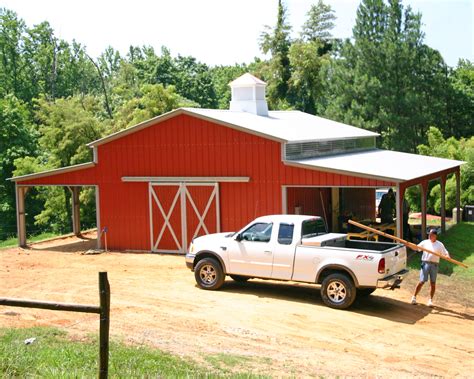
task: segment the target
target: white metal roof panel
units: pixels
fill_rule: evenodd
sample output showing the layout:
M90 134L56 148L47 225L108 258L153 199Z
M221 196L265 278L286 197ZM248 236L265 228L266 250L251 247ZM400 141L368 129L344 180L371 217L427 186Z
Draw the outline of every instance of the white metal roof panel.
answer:
M324 171L333 172L397 182L403 182L460 166L466 162L441 158L399 152L379 149L376 149L367 151L301 160L289 161L285 161L286 164Z
M184 108L186 111L209 118L239 127L248 131L271 137L287 142L311 141L316 140L327 140L378 136L378 134L373 132L327 119L298 111L269 111L269 116L259 116L251 113L225 110L204 109L196 108Z

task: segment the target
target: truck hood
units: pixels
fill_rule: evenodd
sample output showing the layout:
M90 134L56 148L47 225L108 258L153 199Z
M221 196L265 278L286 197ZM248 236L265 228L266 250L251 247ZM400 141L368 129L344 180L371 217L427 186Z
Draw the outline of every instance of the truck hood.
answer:
M233 237L229 237L227 236L231 236L235 233L233 232L227 232L223 233L217 233L205 235L198 237L193 240L193 242L196 246L197 244L201 245L202 243L206 244L220 240L229 239Z

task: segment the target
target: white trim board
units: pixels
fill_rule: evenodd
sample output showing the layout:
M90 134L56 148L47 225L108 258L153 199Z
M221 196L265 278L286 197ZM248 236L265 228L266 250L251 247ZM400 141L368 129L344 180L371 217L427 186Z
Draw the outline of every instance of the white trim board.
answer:
M180 183L184 182L189 183L205 183L228 182L241 182L245 183L250 181L250 177L139 177L125 176L121 178L122 182L141 182L164 183Z

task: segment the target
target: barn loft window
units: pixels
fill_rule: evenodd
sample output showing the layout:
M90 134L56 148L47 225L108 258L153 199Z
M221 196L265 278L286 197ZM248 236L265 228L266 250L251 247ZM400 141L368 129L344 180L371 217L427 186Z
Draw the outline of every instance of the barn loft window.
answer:
M285 159L290 160L294 160L312 158L352 152L358 152L366 150L370 150L375 148L375 137L365 137L361 138L345 139L339 140L317 141L290 143L285 143Z

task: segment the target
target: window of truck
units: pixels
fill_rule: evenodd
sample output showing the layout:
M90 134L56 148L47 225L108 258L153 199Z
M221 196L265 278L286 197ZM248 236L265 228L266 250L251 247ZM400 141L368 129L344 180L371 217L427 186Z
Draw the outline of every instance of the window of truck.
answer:
M302 238L307 238L325 234L327 233L324 221L320 218L313 218L315 219L310 219L303 221L302 226Z
M268 242L270 241L273 224L271 223L255 223L245 230L242 234L242 239L247 241L262 242Z
M281 244L285 245L289 245L291 244L293 240L294 224L290 224L280 223L278 234L278 243Z

